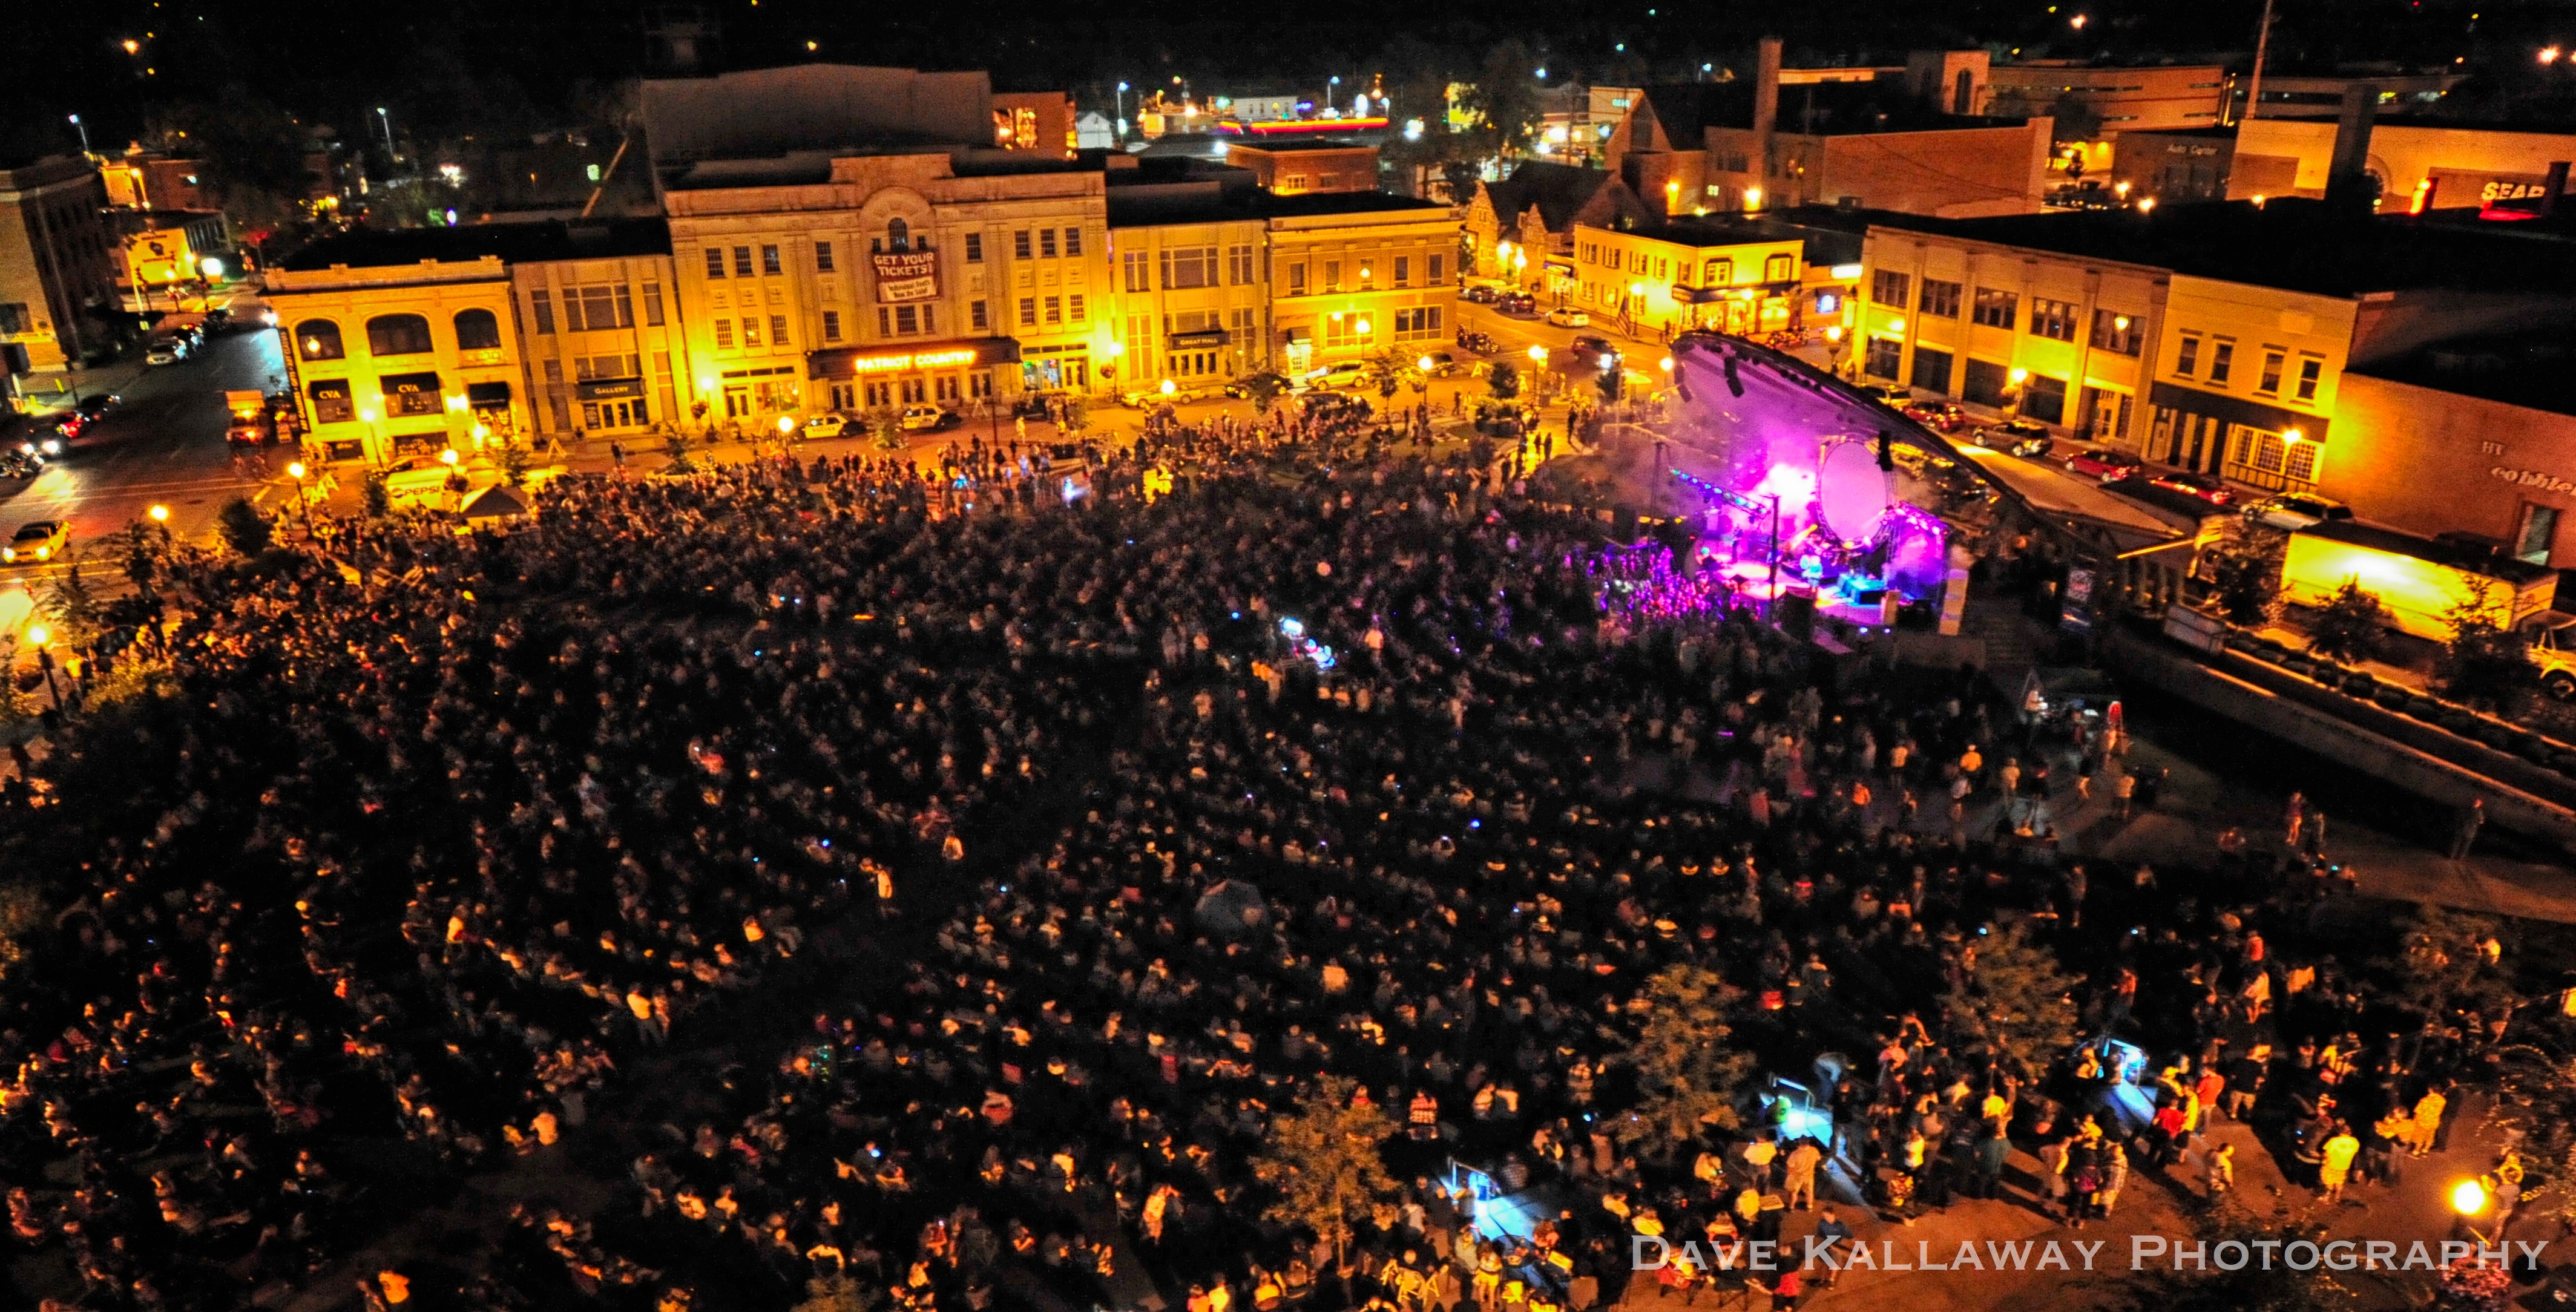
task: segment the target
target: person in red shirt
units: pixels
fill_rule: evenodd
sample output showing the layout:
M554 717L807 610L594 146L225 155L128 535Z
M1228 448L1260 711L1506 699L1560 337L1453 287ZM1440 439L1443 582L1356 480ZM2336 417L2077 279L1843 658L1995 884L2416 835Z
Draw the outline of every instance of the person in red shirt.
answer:
M1771 1291L1772 1307L1777 1312L1795 1312L1803 1295L1802 1274L1794 1265L1783 1272Z

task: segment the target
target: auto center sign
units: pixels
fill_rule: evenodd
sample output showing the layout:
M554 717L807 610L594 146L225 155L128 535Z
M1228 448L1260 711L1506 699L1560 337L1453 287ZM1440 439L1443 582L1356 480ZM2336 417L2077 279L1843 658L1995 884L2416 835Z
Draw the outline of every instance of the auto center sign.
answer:
M909 303L935 300L939 295L936 252L927 250L872 254L871 259L877 280L877 300L882 303Z

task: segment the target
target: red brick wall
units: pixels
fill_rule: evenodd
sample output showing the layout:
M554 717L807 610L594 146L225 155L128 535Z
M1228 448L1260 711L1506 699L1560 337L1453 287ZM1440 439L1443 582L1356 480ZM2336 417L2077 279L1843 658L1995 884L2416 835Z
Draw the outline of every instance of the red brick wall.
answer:
M2526 503L2560 509L2562 519L2549 563L2554 566L2576 565L2576 418L2346 372L2343 376L2318 491L2350 504L2360 518L2421 535L2460 530L2508 540L2520 527Z

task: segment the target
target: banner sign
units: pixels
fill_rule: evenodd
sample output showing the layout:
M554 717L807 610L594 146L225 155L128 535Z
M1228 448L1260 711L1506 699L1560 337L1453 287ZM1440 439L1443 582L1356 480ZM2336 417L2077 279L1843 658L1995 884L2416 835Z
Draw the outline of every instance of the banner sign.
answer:
M939 295L936 252L924 250L875 254L871 256L877 280L877 300L882 303L903 303L935 300Z

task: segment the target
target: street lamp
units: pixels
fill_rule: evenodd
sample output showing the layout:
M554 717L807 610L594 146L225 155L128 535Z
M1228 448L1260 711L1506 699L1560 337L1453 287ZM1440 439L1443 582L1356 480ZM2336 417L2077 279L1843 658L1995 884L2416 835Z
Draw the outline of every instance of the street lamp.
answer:
M77 130L81 141L83 154L87 156L90 152L90 147L83 118L78 114L70 114L67 119Z
M378 113L387 143L389 164L399 162L390 125L388 110L384 107L377 107L376 112Z
M55 709L58 713L61 708L59 689L54 677L54 662L47 645L51 636L50 631L42 623L28 627L25 638L37 648L37 661L43 673Z
M294 461L287 466L287 471L296 484L297 499L302 509L302 516L308 541L312 536L312 527L310 517L310 504L306 494L304 481L307 471L306 466L300 461Z
M1130 90L1130 84L1124 81L1116 83L1116 91L1114 97L1114 115L1116 122L1118 135L1123 139L1126 121L1124 117L1123 102L1124 95Z

